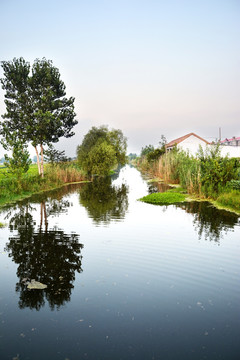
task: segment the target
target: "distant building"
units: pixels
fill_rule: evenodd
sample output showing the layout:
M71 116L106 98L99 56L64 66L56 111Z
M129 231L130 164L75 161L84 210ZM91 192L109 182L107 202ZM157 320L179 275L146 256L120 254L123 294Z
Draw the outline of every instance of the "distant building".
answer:
M240 137L235 137L235 136L230 139L227 138L221 141L221 145L236 146L240 146Z
M194 133L190 133L186 135L173 140L167 144L166 145L166 150L169 151L175 146L179 149L189 152L190 155L195 155L199 150L199 146L201 145L205 149L206 145L210 145L210 143L204 139Z
M204 139L194 133L189 133L189 134L173 140L167 144L166 145L166 150L169 151L175 146L179 149L187 152L191 155L196 156L199 150L199 148L200 144L204 151L207 145L208 146L214 146L217 144L211 143L210 143ZM231 138L233 139L226 139L221 142L221 145L220 149L222 157L227 156L231 158L234 157L240 158L240 137L236 138L236 137Z

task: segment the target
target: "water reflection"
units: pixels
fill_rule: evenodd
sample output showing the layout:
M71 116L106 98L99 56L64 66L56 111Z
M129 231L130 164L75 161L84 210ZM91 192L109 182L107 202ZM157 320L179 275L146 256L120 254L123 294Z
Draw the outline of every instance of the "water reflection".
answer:
M124 184L118 187L111 184L111 178L107 178L99 178L95 179L92 183L88 183L83 186L80 191L79 202L87 209L89 216L93 219L94 223L98 224L100 223L109 224L112 219L118 220L123 219L128 208L128 187Z
M170 188L172 187L167 184L156 182L149 182L148 185L148 190L149 194L154 193L161 192L161 193L166 191L170 189L172 189Z
M51 310L58 309L67 302L70 301L71 293L74 286L75 272L82 272L81 263L82 259L81 252L83 245L79 243L79 235L73 233L67 234L57 227L48 230L48 216L53 213L61 212L66 210L69 204L65 201L53 199L50 203L41 202L39 207L40 215L40 221L38 227L33 217L33 211L38 210L30 204L20 204L6 216L9 220L9 227L11 231L17 231L17 234L9 237L5 250L9 252L9 255L18 266L17 273L19 280L16 285L16 291L20 293L19 306L22 309L26 307L33 309L40 310L47 300ZM43 290L27 290L26 279L30 280L33 279L47 285L47 288Z
M75 193L82 185L83 184L71 184L64 186L57 189L40 194L33 195L31 198L31 203L37 203L37 204L41 202L46 204L46 206L47 216L51 215L55 215L56 216L62 213L67 213L68 209L72 204L68 199L64 199L65 195L69 196L71 193ZM20 203L27 205L29 201L30 200L24 200Z
M181 204L177 205L177 207L181 207L183 209L188 213L193 214L194 218L193 222L200 239L204 236L206 240L214 241L219 243L224 234L230 231L234 231L234 227L239 223L239 215L224 210L220 210L211 205L209 202L188 202Z

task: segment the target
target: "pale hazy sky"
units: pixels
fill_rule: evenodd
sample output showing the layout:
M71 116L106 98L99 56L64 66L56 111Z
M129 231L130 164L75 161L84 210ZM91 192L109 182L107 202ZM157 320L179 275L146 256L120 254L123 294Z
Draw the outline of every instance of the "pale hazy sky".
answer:
M207 140L217 139L220 126L224 137L240 136L240 0L78 0L0 0L0 60L11 60L15 57L23 57L31 63L37 58L44 57L53 61L53 65L59 68L62 79L66 85L68 96L74 96L78 123L74 130L76 134L73 138L59 141L58 148L65 149L68 155L74 156L78 145L92 126L109 125L110 128L120 128L128 139L128 152L140 152L142 146L150 144L157 145L163 133L169 141L193 131ZM1 88L0 97L0 114L4 114L4 94Z

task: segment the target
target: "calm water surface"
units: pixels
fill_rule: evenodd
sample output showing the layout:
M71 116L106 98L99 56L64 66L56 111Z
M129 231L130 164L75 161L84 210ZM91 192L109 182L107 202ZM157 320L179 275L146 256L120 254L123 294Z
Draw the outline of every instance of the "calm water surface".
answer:
M0 359L40 360L111 359L209 359L238 360L240 356L240 223L238 215L215 209L210 204L194 202L164 207L141 203L137 199L155 190L141 176L136 169L126 166L111 180L102 180L91 183L66 187L0 210L0 221L8 224L0 233ZM32 278L47 285L46 290L28 290L26 282Z

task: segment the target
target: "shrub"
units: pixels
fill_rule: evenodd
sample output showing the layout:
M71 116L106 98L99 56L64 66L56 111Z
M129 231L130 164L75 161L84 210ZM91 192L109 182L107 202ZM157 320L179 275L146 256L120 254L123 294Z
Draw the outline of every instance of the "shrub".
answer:
M240 190L240 180L232 180L227 183L227 187L234 190Z
M220 150L218 145L214 146L212 145L207 147L205 151L200 147L198 155L200 162L201 179L202 191L205 196L215 197L221 192L228 182L232 180L237 179L238 175L238 170L240 165L238 160L235 158L221 157Z

